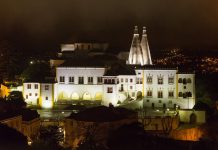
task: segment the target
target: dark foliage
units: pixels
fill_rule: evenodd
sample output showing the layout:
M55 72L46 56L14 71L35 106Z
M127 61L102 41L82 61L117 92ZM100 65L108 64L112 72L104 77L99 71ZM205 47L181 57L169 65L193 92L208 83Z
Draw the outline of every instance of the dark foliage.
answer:
M25 150L27 147L27 137L26 137L21 133L14 129L9 127L6 125L0 124L0 149L5 150L15 150L13 149L20 150Z

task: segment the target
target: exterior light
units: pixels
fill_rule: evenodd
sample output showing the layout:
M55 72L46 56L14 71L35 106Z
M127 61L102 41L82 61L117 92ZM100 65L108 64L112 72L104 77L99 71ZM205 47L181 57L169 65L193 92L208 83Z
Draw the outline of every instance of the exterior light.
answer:
M30 61L30 64L33 64L33 61Z
M159 112L158 108L156 111Z

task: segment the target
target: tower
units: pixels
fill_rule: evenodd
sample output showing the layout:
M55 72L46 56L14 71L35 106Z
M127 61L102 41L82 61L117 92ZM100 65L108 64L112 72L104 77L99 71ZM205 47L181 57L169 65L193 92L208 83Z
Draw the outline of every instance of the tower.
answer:
M138 30L137 26L135 26L132 42L130 49L129 57L128 60L128 64L137 65L152 65L151 54L150 56L150 51L147 38L146 29L147 28L143 27L143 32L141 42L140 41Z
M140 42L138 30L138 28L139 27L135 26L133 37L131 46L129 55L128 64L131 64L144 65L143 61L142 48Z
M141 44L143 57L143 61L144 65L152 65L152 63L150 51L148 43L146 31L146 27L143 27L143 31L142 35Z

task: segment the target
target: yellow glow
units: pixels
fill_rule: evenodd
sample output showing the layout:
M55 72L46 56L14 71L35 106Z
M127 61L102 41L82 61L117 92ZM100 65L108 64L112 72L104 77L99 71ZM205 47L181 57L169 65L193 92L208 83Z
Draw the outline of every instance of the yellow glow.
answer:
M53 105L52 101L43 101L42 106L42 108L52 108L53 106Z
M101 92L97 92L95 96L95 100L102 100L102 93Z
M71 94L71 99L75 100L79 100L79 95L75 92Z
M68 96L66 92L63 91L59 93L58 98L59 99L61 100L68 99Z
M87 92L85 92L83 96L83 100L91 100L92 98L91 99L91 94Z

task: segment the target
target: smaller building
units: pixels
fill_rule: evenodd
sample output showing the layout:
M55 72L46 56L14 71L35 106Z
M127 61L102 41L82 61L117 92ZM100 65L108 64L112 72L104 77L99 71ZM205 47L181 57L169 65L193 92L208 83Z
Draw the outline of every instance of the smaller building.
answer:
M134 111L128 110L124 108L119 108L100 106L98 107L90 108L76 114L72 113L70 117L66 118L65 125L65 140L66 144L73 147L77 147L79 143L81 143L88 132L89 132L98 143L104 143L109 135L110 132L125 124L129 124L135 122L137 122L137 115Z

